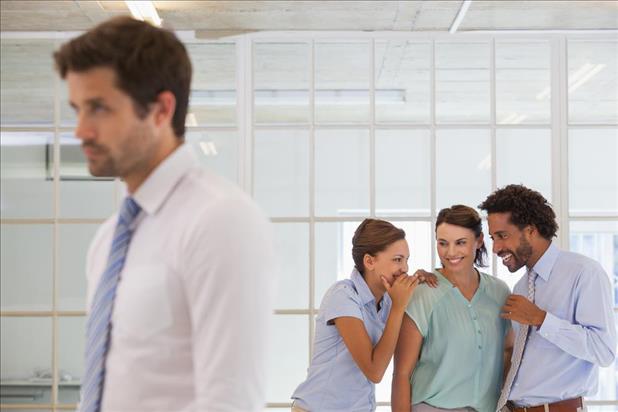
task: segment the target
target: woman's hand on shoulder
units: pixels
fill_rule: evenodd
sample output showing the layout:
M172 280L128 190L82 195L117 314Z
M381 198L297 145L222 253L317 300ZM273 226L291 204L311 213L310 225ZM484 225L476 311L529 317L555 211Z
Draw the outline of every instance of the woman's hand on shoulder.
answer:
M404 309L407 305L410 298L419 282L418 276L414 275L410 276L406 274L402 274L395 279L391 286L384 277L381 277L382 282L387 292L391 298L393 308Z
M438 279L436 275L430 272L426 271L422 269L418 269L414 274L418 276L419 280L419 283L423 283L428 284L426 285L435 289L438 285Z

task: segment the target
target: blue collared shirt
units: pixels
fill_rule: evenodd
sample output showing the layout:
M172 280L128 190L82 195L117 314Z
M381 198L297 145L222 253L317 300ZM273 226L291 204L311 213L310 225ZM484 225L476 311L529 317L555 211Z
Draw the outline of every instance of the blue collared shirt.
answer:
M598 367L611 365L616 355L616 332L613 315L611 288L608 276L599 263L583 255L560 250L553 242L532 269L537 275L535 281L535 304L547 313L541 328L532 327L517 376L514 381L509 398L520 406L530 406L594 394L598 383ZM515 286L514 293L527 297L527 279L525 275ZM520 326L517 322L512 322L516 334Z
M312 360L308 372L307 379L299 385L292 396L297 406L310 411L331 412L365 412L374 411L376 407L375 396L375 384L368 380L353 359L335 325L332 321L339 317L354 317L362 320L373 345L377 344L383 332L391 307L391 301L389 295L385 293L379 310L377 310L375 298L360 273L355 268L349 279L338 281L325 294L317 317Z

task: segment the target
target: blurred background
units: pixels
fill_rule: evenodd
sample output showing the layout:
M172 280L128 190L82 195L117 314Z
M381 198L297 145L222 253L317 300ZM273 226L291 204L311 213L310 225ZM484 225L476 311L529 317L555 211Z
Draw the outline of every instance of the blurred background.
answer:
M176 30L189 49L194 68L187 137L205 165L240 185L262 206L273 222L281 264L269 366L267 412L289 410L291 392L304 379L310 358L314 321L324 290L336 280L348 277L354 265L350 255L352 232L365 216L379 216L405 229L411 252L411 268L437 267L433 226L438 209L459 203L476 207L494 188L518 182L540 191L554 206L560 225L558 245L599 260L609 275L618 316L618 2L604 1L13 1L1 1L1 298L0 305L1 351L0 410L50 411L75 409L83 366L85 314L85 257L88 244L98 225L115 210L124 193L120 181L90 177L73 128L76 120L67 102L66 87L53 70L52 52L69 39L112 16L139 13L148 21ZM588 399L589 412L618 411L618 364L601 370L599 391ZM523 273L509 274L493 257L486 271L513 285ZM389 371L377 390L380 411L390 410Z

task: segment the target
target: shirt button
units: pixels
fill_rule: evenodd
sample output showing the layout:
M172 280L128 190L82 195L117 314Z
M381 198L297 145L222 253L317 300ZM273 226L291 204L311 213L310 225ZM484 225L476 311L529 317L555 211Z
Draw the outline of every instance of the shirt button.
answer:
M477 330L478 333L481 334L481 330Z
M478 349L482 349L482 346L480 345L479 344Z

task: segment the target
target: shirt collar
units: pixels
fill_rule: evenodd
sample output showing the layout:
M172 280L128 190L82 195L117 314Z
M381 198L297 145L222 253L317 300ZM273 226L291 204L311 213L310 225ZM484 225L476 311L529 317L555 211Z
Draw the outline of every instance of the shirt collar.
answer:
M133 196L136 201L147 214L155 214L171 193L181 178L192 168L198 163L197 159L190 145L183 143L157 166L137 190Z
M560 253L560 249L552 242L546 251L536 263L532 269L536 273L542 278L546 281L548 281L553 267Z
M375 298L364 279L358 270L356 268L352 271L351 278L356 290L360 297L362 304L365 305L371 302L375 302Z

